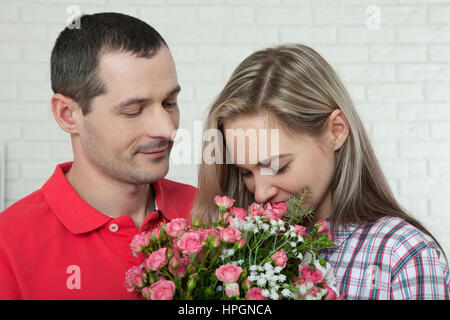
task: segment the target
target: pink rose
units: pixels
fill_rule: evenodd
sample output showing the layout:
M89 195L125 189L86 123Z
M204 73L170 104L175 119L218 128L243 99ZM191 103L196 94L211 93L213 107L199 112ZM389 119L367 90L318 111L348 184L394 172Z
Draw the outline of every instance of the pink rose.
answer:
M231 264L226 264L228 265L223 265L216 270L215 274L219 280L226 283L235 282L238 280L243 270L240 266L236 266Z
M270 219L277 220L281 219L283 215L286 211L287 209L287 205L282 202L278 202L280 203L270 204L272 203L267 203L264 208L264 215L270 218Z
M202 241L200 233L192 231L193 232L187 232L182 236L180 240L177 241L177 246L181 251L184 254L195 254L200 252L204 245L204 241Z
M167 262L167 255L166 257L167 248L162 248L150 254L150 256L145 260L144 265L145 268L154 271L161 269Z
M248 300L268 300L267 298L262 295L262 291L261 288L257 287L253 287L247 291L246 298Z
M238 284L234 282L229 282L231 283L226 283L225 287L225 291L228 297L231 298L236 296L239 297L240 293L239 289L239 285Z
M328 229L328 227L326 221L322 220L315 224L318 226L319 226L318 232L323 233L327 231Z
M311 269L309 265L304 265L299 270L302 277L305 281L310 282L317 283L321 283L323 279L322 272L318 269L316 268L311 274Z
M206 241L206 240L209 235L213 238L217 238L218 236L217 232L216 231L212 229L208 229L198 228L197 232L200 234L201 238L202 241Z
M334 240L333 239L333 236L331 230L327 230L326 233L328 234L328 238L326 238L330 241Z
M324 285L324 289L327 289L327 292L324 298L326 299L324 300L337 300L338 297L336 293L332 288L327 285Z
M241 220L245 220L245 219L247 216L248 212L245 210L241 208L237 207L233 207L231 208L230 209L230 213L235 217L240 219Z
M176 237L180 235L184 232L187 225L187 220L183 218L177 218L172 220L165 226L165 228L166 232L172 237Z
M286 212L288 207L286 203L284 202L277 202L272 204L272 210L276 211L281 215L282 215Z
M146 275L142 270L142 266L134 266L128 270L127 271L125 275L125 288L126 286L128 292L132 292L135 288L136 287L142 287L144 284L145 279L146 281Z
M151 300L172 300L175 289L175 285L172 281L166 280L159 280L150 286L150 296Z
M228 228L218 227L220 236L224 241L228 242L232 242L239 241L241 238L241 232L233 227L231 226L226 227Z
M230 209L235 201L235 200L230 198L226 196L220 197L221 196L216 196L214 199L215 202L218 207L224 210Z
M275 265L280 267L285 268L287 260L287 256L284 250L282 249L272 255L272 257L271 257L274 262Z
M298 225L294 225L294 227L296 231L297 235L299 235L303 237L305 235L306 231L306 227L305 227Z
M182 277L186 274L188 259L187 257L178 258L175 256L174 256L171 261L169 265L169 270L172 274L176 274L177 276Z
M252 216L260 216L264 214L264 208L260 205L257 203L255 202L251 204L248 209L249 211L249 215Z
M136 234L133 238L130 247L133 256L137 257L138 254L143 252L143 249L149 245L151 237L151 233L147 232L143 232L138 234Z

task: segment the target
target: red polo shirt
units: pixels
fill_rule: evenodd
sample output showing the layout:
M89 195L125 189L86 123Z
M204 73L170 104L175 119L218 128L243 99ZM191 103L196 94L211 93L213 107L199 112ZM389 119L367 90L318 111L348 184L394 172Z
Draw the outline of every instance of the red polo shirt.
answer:
M0 299L133 299L140 298L124 289L124 273L131 267L141 262L130 254L130 242L137 233L153 229L159 222L181 217L187 217L191 209L196 189L191 186L163 179L155 183L157 210L149 213L139 230L130 216L124 215L114 219L98 211L82 199L72 187L64 175L71 167L72 161L57 166L55 172L42 188L15 203L0 214Z

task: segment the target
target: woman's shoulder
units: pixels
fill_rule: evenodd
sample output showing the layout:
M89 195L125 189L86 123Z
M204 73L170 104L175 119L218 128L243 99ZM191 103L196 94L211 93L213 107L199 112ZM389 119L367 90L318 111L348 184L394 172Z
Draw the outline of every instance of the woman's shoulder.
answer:
M429 250L436 251L437 256L442 254L441 250L435 241L427 234L409 222L402 218L396 217L383 217L370 226L370 233L381 250L386 252L388 251L395 257L400 260L407 256L411 257L419 253L423 250Z

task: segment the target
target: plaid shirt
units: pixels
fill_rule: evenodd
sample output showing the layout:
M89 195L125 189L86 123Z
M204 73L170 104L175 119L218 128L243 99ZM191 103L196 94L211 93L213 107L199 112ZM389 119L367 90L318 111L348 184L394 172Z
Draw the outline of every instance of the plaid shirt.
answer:
M334 270L336 281L336 286L345 299L449 299L450 293L450 280L449 267L444 255L432 239L401 218L386 217L379 220L374 224L365 226L352 226L340 227L334 235L333 241L337 247L325 250L321 253L321 257L328 261ZM329 228L330 223L326 220Z

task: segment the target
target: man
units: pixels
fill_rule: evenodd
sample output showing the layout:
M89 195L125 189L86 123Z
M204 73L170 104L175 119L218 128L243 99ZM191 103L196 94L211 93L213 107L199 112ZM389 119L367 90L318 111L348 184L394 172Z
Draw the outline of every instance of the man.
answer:
M51 81L54 94L51 100L52 113L59 126L71 136L74 160L58 165L50 179L38 190L17 202L0 214L0 299L129 299L138 298L124 288L124 276L129 267L142 262L143 257L133 258L129 244L136 234L154 229L159 224L174 218L188 217L196 190L194 187L163 179L168 171L169 155L179 120L177 97L180 90L172 57L166 43L156 30L137 18L115 13L101 13L81 16L79 29L65 28L58 37L51 54Z

